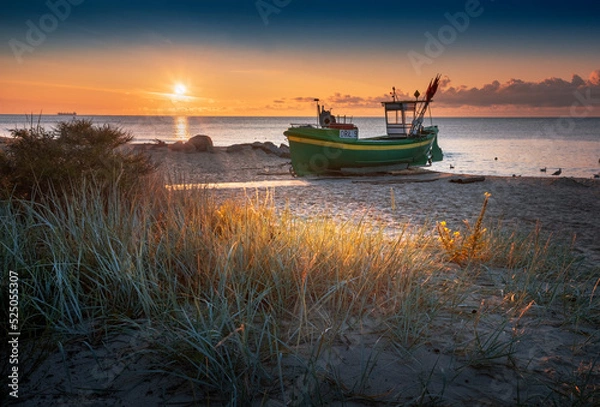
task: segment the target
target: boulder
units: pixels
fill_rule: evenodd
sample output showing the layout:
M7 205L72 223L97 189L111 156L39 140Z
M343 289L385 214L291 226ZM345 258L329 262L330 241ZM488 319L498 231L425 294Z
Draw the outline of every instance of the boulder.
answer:
M189 139L187 143L195 147L195 151L206 152L213 152L213 144L212 140L209 136L205 135L196 135Z
M256 141L258 142L248 143L236 144L226 147L226 152L230 153L235 152L243 151L247 149L256 149L264 151L267 154L272 154L284 158L290 158L290 153L289 148L286 144L282 144L278 147L273 143L268 141L266 142L260 142Z
M247 143L243 143L245 144L234 144L227 147L226 148L226 152L228 153L235 152L239 152L251 148L251 145Z
M168 146L167 143L162 140L158 139L154 139L154 142L153 147L158 148L165 148Z
M270 154L276 154L278 149L277 148L272 142L256 142L252 143L252 148L256 149L260 149L264 151L265 153Z
M259 142L255 142L252 144L252 148L264 150L263 151L268 154L272 154L284 158L289 158L289 147L283 144L278 148L273 142L268 141L263 143Z
M279 149L279 156L283 158L290 158L290 150L288 145L284 144L280 144Z
M186 153L194 152L196 151L196 147L188 142L178 141L173 144L169 145L169 149L173 151L180 152L188 152Z

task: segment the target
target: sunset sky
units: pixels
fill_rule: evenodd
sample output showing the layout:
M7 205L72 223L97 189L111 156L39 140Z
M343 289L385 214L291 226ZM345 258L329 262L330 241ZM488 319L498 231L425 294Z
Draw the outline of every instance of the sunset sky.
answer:
M0 114L55 113L59 111L76 111L81 114L168 115L236 115L292 116L313 114L313 98L319 97L338 114L381 115L380 101L387 99L392 86L410 98L417 88L423 93L429 81L437 72L443 74L443 85L434 103L434 114L442 116L600 116L600 3L596 1L524 1L509 0L427 1L373 0L368 2L299 0L218 0L194 1L28 0L5 6L0 14Z

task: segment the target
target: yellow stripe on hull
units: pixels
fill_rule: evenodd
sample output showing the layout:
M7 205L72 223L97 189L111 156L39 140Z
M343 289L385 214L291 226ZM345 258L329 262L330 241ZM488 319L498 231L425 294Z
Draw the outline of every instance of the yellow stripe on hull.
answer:
M380 151L399 150L412 149L429 145L431 142L431 138L421 142L400 145L396 144L392 145L388 144L381 145L367 144L354 144L334 142L303 137L288 135L287 137L290 142L294 142L308 144L325 147L331 147L341 149L349 150L372 151Z

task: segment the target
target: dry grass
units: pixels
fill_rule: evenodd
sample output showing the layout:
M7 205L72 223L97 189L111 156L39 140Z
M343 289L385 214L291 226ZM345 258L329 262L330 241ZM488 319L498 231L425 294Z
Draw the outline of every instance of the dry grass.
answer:
M533 306L562 315L561 325L598 324L597 276L581 268L565 247L544 236L541 231L507 231L498 226L484 226L487 195L475 227L455 234L440 223L436 231L407 229L390 237L381 225L367 224L356 218L341 222L323 214L306 220L294 217L289 210L277 211L269 194L240 201L219 202L210 190L172 191L154 185L145 195L101 194L86 184L61 206L53 205L51 196L44 202L7 200L0 206L0 256L4 270L17 270L21 276L23 328L32 337L48 327L66 337L82 337L90 344L99 333L107 334L135 320L152 320L154 333L149 338L158 373L175 376L192 387L198 399L233 405L275 399L290 405L325 404L338 400L372 402L449 403L450 398L437 385L436 366L430 366L419 387L378 392L370 390L386 355L397 354L398 361L409 360L425 348L434 348L452 361L454 376L443 378L450 383L465 369L502 366L536 383L548 380L544 373L527 371L527 361L519 360L518 349L523 338L522 325ZM561 387L559 378L545 386L545 393L521 403L599 401L597 360L591 360L589 368L573 375L571 384ZM348 379L338 350L342 348L365 349L355 378ZM597 329L589 340L597 342Z

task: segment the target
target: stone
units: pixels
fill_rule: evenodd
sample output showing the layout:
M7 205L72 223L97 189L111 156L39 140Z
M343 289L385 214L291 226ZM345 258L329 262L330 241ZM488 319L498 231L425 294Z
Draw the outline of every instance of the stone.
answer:
M187 141L187 143L193 145L196 151L205 152L213 152L213 144L212 140L209 136L205 135L199 135L194 136Z
M289 148L286 144L282 144L278 147L273 143L268 141L266 142L257 142L250 143L236 144L226 147L226 151L229 153L242 151L248 149L256 149L264 151L267 154L272 154L282 158L290 158L290 153Z
M252 148L264 150L263 151L268 154L272 154L284 158L289 158L289 148L283 144L278 148L273 142L268 141L263 143L259 142L255 142L252 144Z
M226 152L228 153L235 152L239 152L250 148L250 144L246 143L244 144L234 144L226 147Z
M196 147L188 142L178 141L173 144L169 145L169 149L172 151L181 152L191 153L196 151Z
M282 143L279 147L279 157L286 158L290 158L290 150L288 145Z

